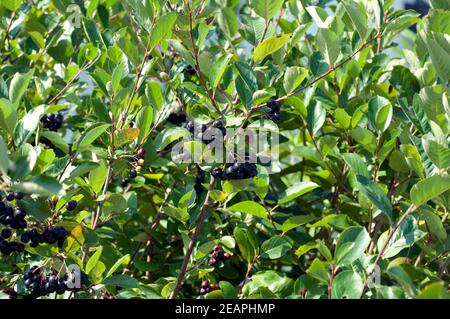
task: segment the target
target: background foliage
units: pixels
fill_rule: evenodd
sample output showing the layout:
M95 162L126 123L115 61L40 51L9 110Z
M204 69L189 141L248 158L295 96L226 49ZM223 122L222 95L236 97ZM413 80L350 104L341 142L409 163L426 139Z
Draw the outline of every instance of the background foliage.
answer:
M448 298L449 274L450 152L449 148L450 8L447 0L431 0L428 15L421 17L414 10L393 10L394 0L327 1L291 0L185 0L93 0L87 1L49 0L33 1L1 0L0 136L1 191L23 191L26 197L15 204L27 210L27 223L36 228L62 226L71 233L61 249L54 245L25 246L25 252L3 256L0 265L0 285L3 297L31 298L21 275L34 264L47 272L57 269L63 275L68 264L77 264L89 277L89 284L75 293L69 292L57 298L197 298L202 280L220 285L204 298ZM257 178L235 181L218 181L208 175L213 166L201 165L207 173L202 193L194 190L197 165L172 163L169 147L187 132L184 128L167 122L170 113L183 114L201 124L222 118L226 127L273 126L265 103L271 98L281 102L279 162L271 174L259 164ZM56 132L42 127L41 116L58 112L64 115L63 127ZM128 184L123 183L141 147L146 151L142 172ZM217 243L232 258L213 266L208 264L209 254ZM69 200L79 201L73 212L64 207ZM380 282L372 287L369 276L380 273ZM19 238L22 231L15 231L12 238Z

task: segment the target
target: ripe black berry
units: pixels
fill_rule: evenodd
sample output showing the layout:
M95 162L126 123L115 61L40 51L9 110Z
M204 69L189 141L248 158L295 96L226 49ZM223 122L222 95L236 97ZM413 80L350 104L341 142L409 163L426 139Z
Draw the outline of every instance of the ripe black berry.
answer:
M137 173L135 169L133 168L132 168L129 173L128 176L130 179L133 179L137 177Z
M239 163L237 162L232 165L228 166L222 175L222 179L225 180L229 179L233 180L238 179L243 179L255 177L257 175L257 171L256 164L254 163L249 163L247 162L243 163Z
M63 117L60 113L58 113L56 114L43 115L41 119L41 124L42 122L43 127L55 132L62 127Z
M222 168L218 167L216 167L212 170L211 175L215 178L221 178L221 177L223 173L223 172Z
M24 193L22 192L15 192L14 195L16 200L20 200L24 198Z
M7 239L11 237L12 233L12 231L10 229L6 228L2 230L1 233L1 237L5 239Z
M270 99L267 103L267 108L268 106L271 110L271 111L275 112L279 112L281 107L279 102L273 99Z
M16 198L15 197L14 193L8 193L6 196L7 201L12 201Z
M222 120L216 120L213 122L213 126L216 128L220 128L219 129L223 127L223 123Z
M27 233L23 233L21 236L21 242L25 244L29 242L30 240L30 235Z
M187 128L189 132L193 133L195 129L195 125L194 121L189 121L186 126L186 128Z
M77 206L77 201L73 200L72 200L68 202L67 202L65 206L68 211L73 211Z
M125 178L126 179L122 179L121 182L121 186L124 187L128 186L129 184L129 180Z
M182 113L182 114L171 113L168 118L168 121L173 124L176 125L180 125L186 122L186 115Z
M184 72L190 75L194 75L196 73L196 69L190 65L189 65L185 67Z

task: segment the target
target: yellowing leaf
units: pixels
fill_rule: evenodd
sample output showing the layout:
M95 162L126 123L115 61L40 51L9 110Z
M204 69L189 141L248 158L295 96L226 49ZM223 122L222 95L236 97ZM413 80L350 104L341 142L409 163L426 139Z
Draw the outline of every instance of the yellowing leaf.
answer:
M85 239L81 225L77 225L77 226L73 228L69 236L66 241L65 247L65 251L68 252L74 251L76 250L83 245Z
M254 53L254 61L259 61L263 59L267 56L279 50L285 44L289 41L290 37L290 35L286 34L284 34L280 36L273 36L267 39L261 43L255 48Z

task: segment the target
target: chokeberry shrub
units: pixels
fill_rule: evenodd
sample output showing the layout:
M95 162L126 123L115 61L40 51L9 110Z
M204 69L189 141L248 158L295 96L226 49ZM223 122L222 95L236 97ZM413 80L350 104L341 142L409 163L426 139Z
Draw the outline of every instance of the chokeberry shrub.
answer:
M448 0L430 0L426 15L400 8L401 2L382 0L170 0L42 0L0 1L0 197L0 298L379 298L449 298L450 124L449 88L450 74L450 6ZM251 129L277 136L277 142L260 143L260 137L247 134Z

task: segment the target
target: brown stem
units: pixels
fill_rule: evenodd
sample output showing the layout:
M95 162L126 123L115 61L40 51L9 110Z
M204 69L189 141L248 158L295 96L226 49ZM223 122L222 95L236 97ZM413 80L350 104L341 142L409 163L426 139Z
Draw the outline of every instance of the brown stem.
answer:
M10 30L16 14L16 11L13 11L11 15L10 20L6 29L5 34L4 40L5 44L5 47L8 48L9 46L9 38Z
M137 92L139 88L139 82L142 76L142 72L146 61L147 61L149 52L149 47L147 43L147 46L145 50L144 57L141 63L136 76L136 80L134 83L131 96L130 97L126 107L124 111L118 120L121 124L120 123L120 127L121 129L125 125L126 119L132 103Z
M175 287L171 294L170 293L169 299L174 299L176 298L184 283L186 272L187 267L190 260L191 255L196 244L206 218L209 212L209 204L210 194L214 187L215 182L215 178L211 176L211 179L206 197L199 217L196 224L195 230L193 234L189 243L188 248L184 257L180 271L180 272L177 278L177 282Z
M68 81L66 84L54 97L49 100L48 101L46 104L50 105L58 100L62 95L70 86L78 77L81 73L91 66L94 60L88 62Z
M189 4L189 0L185 2L189 13L189 32L192 45L192 48L196 66L196 70L201 84L204 88L207 94L207 95L213 106L219 114L223 114L222 113L215 101L212 93L208 87L201 71L198 57L198 53L193 32L193 17L191 8Z
M387 248L389 243L396 232L403 222L404 222L408 215L415 211L418 208L413 204L411 204L407 211L405 213L399 220L395 226L395 227L391 229L381 249L378 254L373 266L372 270L368 273L368 277L372 275L375 270L376 266L378 265L382 258L384 253ZM363 292L367 289L368 283L368 278L365 280L365 283L363 288Z
M333 266L331 270L331 275L328 287L328 299L331 299L332 297L332 286L335 275L338 269L338 267Z

